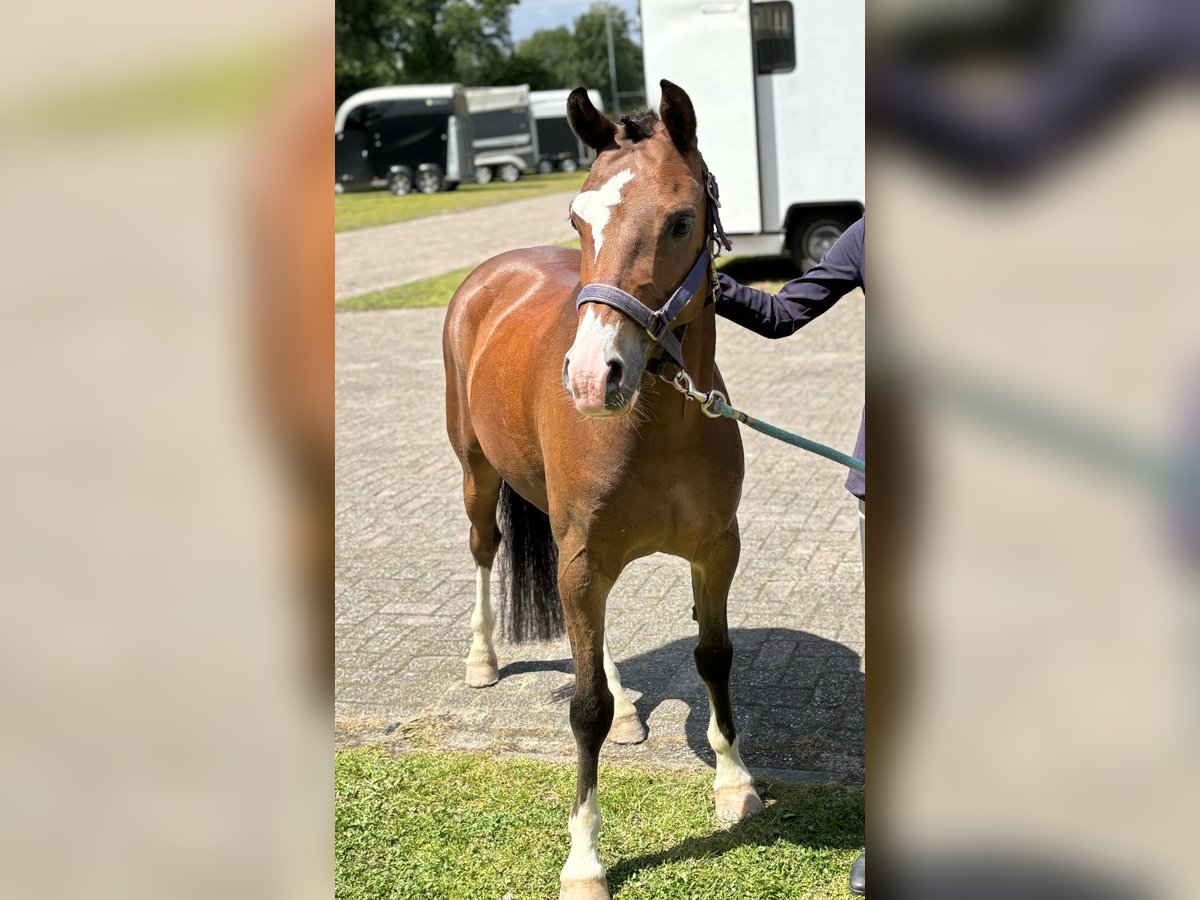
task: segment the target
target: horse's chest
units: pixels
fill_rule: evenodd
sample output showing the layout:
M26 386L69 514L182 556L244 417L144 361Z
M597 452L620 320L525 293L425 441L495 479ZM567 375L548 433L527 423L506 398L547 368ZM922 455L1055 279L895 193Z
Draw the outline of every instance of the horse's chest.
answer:
M599 479L592 483L590 500L586 500L588 531L597 537L619 544L633 554L664 552L685 555L694 547L726 531L735 516L740 492L740 466L726 470L703 465L681 463L669 466L630 467L617 478ZM586 490L575 496L586 496Z

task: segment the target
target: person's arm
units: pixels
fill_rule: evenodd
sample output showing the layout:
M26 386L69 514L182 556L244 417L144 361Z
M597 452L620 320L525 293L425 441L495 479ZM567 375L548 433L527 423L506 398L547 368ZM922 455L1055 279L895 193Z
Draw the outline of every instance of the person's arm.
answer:
M715 309L718 314L744 327L768 338L780 338L790 335L829 309L845 294L863 285L864 221L860 219L848 228L817 265L800 277L784 285L776 295L741 285L724 273L718 273L719 291Z

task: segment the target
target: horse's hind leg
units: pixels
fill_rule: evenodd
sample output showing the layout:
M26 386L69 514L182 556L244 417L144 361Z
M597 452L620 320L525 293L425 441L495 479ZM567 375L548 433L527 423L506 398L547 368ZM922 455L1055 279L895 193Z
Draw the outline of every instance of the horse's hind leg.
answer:
M632 702L625 696L618 671L610 651L606 631L603 646L603 662L607 684L614 699L614 718L608 737L616 744L638 744L645 740L647 733Z
M490 575L499 542L496 514L501 484L500 476L482 454L477 452L469 454L464 464L463 494L466 511L471 524L470 535L470 548L476 564L476 589L475 604L471 619L472 643L466 661L466 683L473 687L485 687L495 684L499 679L498 664L493 642L495 619L490 598Z
M732 661L732 646L729 639L726 610L728 594L740 552L740 540L735 526L711 544L692 564L694 602L699 629L699 640L694 652L698 672L706 684L710 703L710 719L707 736L716 756L716 776L714 784L717 816L724 821L737 822L761 810L764 806L754 789L751 777L740 757L739 742L733 722L729 693L729 677Z

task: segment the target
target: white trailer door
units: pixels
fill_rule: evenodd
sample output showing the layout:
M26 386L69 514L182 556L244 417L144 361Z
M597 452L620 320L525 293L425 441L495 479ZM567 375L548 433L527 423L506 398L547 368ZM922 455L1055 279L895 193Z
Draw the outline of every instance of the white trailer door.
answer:
M754 0L761 46L757 80L758 133L765 232L782 232L788 210L795 205L864 201L864 120L865 116L864 5L862 0ZM773 37L790 43L790 53L771 46Z
M718 178L722 202L721 219L729 234L757 234L762 230L755 102L755 72L748 0L641 0L644 66L648 101L656 107L660 98L659 80L665 78L684 88L693 101L698 123L698 144L709 168Z

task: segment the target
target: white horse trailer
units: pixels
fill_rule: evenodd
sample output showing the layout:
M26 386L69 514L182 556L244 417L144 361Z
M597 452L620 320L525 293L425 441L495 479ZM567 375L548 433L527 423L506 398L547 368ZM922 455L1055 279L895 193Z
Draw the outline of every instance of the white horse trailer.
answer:
M530 102L529 85L490 87L472 87L465 90L474 130L475 176L478 183L488 183L495 177L510 183L518 180L523 172L536 170L539 154L536 128Z
M531 91L530 103L536 125L539 148L538 172L547 173L558 169L565 172L572 172L581 166L589 166L595 157L595 151L585 145L574 133L567 119L567 101L571 90L557 90ZM604 105L599 90L589 89L587 93L595 108L603 113Z
M865 202L864 147L864 0L641 0L644 68L649 98L656 100L663 77L685 88L695 105L701 147L708 167L719 178L723 225L733 240L736 253L751 255L790 255L803 270L816 262L847 226L862 215Z

